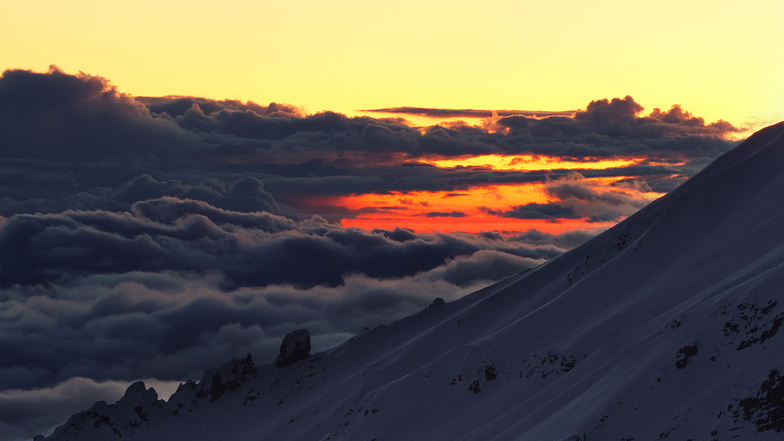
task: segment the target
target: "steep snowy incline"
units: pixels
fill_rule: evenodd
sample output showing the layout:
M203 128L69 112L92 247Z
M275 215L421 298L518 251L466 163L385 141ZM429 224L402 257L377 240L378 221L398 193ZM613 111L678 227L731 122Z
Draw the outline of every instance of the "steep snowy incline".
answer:
M248 356L206 373L200 382L188 382L166 403L137 383L116 406L100 403L70 419L47 440L106 440L130 437L148 440L188 439L279 440L523 440L780 439L784 434L784 332L779 332L784 319L784 127L782 123L760 131L674 191L589 242L537 268L450 303L436 302L424 311L393 324L368 331L335 348L281 368L268 364L257 366Z

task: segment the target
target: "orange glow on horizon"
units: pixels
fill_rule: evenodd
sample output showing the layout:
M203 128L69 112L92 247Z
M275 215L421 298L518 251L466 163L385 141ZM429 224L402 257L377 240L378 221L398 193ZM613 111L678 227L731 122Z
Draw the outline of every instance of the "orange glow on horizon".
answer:
M604 229L614 225L616 221L602 222L591 222L587 218L579 219L556 218L552 219L520 219L501 215L517 206L563 202L546 192L548 183L530 183L525 184L491 185L450 192L438 191L394 192L390 194L364 194L321 198L317 201L321 209L327 207L340 208L339 212L348 212L339 223L346 227L357 227L369 230L379 228L383 229L406 228L419 232L456 232L477 233L482 231L521 232L533 229L555 234L575 230L591 230ZM648 202L663 195L635 188L610 185L623 180L627 177L583 178L576 177L564 178L568 182L579 182L598 194L614 193L623 194L632 199Z
M356 227L368 230L378 229L393 230L397 227L406 228L421 233L432 233L436 232L447 233L475 233L494 231L511 234L523 232L534 229L545 233L556 234L578 230L603 230L616 224L618 222L590 222L580 219L565 219L555 222L539 219L523 219L506 218L479 213L463 218L439 218L417 217L407 218L402 225L399 218L378 216L366 216L350 219L343 219L340 224L344 227Z
M426 159L418 161L442 168L467 167L484 167L501 171L532 171L566 169L570 170L577 169L589 169L593 170L624 167L640 163L640 159L590 159L579 161L565 161L556 157L537 155L502 155L492 154L471 157L451 159Z
M462 211L484 207L499 210L512 205L522 205L530 203L546 203L551 201L544 192L544 184L540 183L531 184L499 185L480 187L458 191L440 191L436 192L420 191L403 193L398 191L388 195L384 194L366 194L334 197L326 203L339 205L352 210L357 210L370 207L382 209L389 207L401 207L414 214L423 214L427 212L443 212Z

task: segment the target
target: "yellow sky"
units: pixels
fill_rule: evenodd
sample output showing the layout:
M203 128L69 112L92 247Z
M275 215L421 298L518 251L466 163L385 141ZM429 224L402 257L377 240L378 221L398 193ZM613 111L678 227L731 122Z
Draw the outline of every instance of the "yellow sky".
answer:
M98 0L0 0L0 69L21 68L44 72L53 63L69 73L81 71L106 77L123 92L138 95L175 94L294 104L310 113L328 109L354 115L357 109L402 106L456 108L558 110L584 108L590 100L631 95L649 111L655 107L667 108L676 103L710 122L722 118L736 124L765 124L784 119L784 63L779 46L784 40L784 3L780 0L714 1L614 1L428 0L384 2L371 0L186 0L137 0L133 2Z

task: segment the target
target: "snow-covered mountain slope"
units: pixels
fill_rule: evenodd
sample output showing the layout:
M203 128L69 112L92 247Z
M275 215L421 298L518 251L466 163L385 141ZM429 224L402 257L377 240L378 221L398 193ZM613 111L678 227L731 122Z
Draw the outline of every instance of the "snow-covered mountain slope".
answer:
M282 368L270 363L257 366L248 355L206 373L200 382L187 382L166 402L137 382L117 404L100 403L72 417L47 440L108 440L131 437L148 440L338 440L677 440L780 439L784 436L784 304L784 127L782 123L760 131L674 191L589 242L537 268L450 303L436 302L422 312L390 325L367 331L339 346Z

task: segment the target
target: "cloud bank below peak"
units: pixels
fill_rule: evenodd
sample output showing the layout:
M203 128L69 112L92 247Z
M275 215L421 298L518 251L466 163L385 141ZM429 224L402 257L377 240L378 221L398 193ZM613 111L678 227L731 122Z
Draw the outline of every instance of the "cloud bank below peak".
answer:
M273 360L283 335L295 328L309 328L317 351L332 346L361 331L405 316L426 307L436 296L450 300L544 262L589 239L597 231L541 232L421 233L404 227L365 229L343 227L337 221L369 210L328 204L330 198L366 194L391 195L403 205L417 205L402 193L437 192L452 196L487 185L543 185L551 202L513 206L497 211L497 218L618 220L641 205L627 190L667 192L736 143L725 138L738 130L727 123L708 124L677 106L641 117L642 107L630 98L595 101L573 115L537 116L499 114L490 119L499 131L461 124L412 128L395 119L346 116L332 111L309 115L292 106L190 97L134 97L121 93L104 78L86 74L70 75L53 66L46 74L12 69L0 76L0 353L9 354L0 361L0 407L17 410L0 417L0 438L9 438L42 425L41 413L66 404L41 401L40 390L72 391L74 411L101 394L116 393L116 384L100 381L183 380L230 358L251 352L257 360ZM485 167L438 167L417 161L423 158L455 158L485 154L550 156L568 159L646 157L632 166L601 170L496 171ZM468 218L462 210L429 208L423 219L453 221ZM599 191L595 180L612 179L611 192Z

